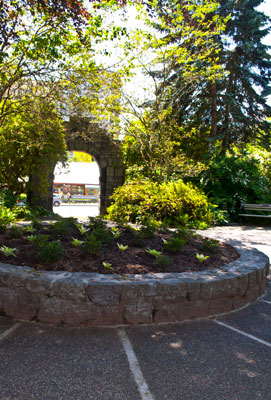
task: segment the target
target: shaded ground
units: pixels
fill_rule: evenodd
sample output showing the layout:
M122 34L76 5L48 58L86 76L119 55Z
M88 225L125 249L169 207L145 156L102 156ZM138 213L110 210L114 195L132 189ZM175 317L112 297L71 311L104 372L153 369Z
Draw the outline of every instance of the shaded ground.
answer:
M218 322L223 322L227 326L221 326L213 319L156 326L132 326L125 329L133 348L141 373L152 395L140 396L119 335L120 328L72 328L64 326L58 327L33 323L16 323L11 319L0 317L0 400L28 400L32 398L42 400L95 400L147 400L199 400L250 400L270 398L271 338L271 287L269 282L267 293L262 299L242 310L217 318ZM240 244L256 247L265 245L271 262L271 230L259 227L230 227L213 228L202 233L218 238L237 240ZM231 327L240 330L234 332ZM9 330L17 326L15 330Z
M24 230L16 233L16 229L0 234L0 247L4 245L14 249L15 257L10 254L9 258L0 252L0 262L32 267L38 270L65 270L71 272L93 272L107 274L125 274L132 273L141 274L163 272L179 272L203 270L217 268L235 260L240 255L229 245L217 242L207 242L200 235L187 236L187 232L180 233L178 237L182 242L186 242L183 246L179 247L179 251L168 251L165 241L170 241L173 235L168 233L153 234L145 231L140 232L130 229L119 229L117 238L113 237L111 230L104 231L103 228L90 229L83 235L74 225L67 230L55 230L52 225L39 227L39 230L31 233ZM31 240L31 237L40 237L40 235L48 235L45 242L54 242L63 248L63 255L57 260L48 259L48 253L52 253L52 258L56 252L49 248L41 253L44 244L36 240ZM156 257L145 251L149 249L162 252L163 256ZM74 239L82 241L77 247L72 244ZM201 261L197 258L197 253L207 258ZM125 250L119 249L118 244L124 246Z

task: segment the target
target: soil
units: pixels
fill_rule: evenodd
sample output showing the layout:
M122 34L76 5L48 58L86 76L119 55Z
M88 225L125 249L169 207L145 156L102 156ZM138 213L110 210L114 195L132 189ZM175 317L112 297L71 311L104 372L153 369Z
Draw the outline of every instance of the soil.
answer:
M70 229L69 233L63 234L63 237L52 232L52 225L43 226L33 233L23 231L22 237L15 237L17 232L7 231L0 234L0 248L4 245L10 248L15 248L16 257L12 256L6 256L0 252L0 262L22 266L27 266L37 270L44 270L78 272L92 272L106 274L146 274L162 272L181 272L205 270L222 267L224 265L237 259L239 255L235 249L229 245L217 242L218 244L217 249L205 249L203 237L195 234L189 238L183 248L179 251L171 252L165 251L163 240L169 240L173 233L158 233L149 236L145 234L142 243L138 244L138 240L135 239L137 233L130 229L124 229L120 228L120 236L109 243L103 245L102 250L96 254L90 254L84 251L83 245L76 247L71 244L73 238L84 240L85 235L80 233L78 229L74 226ZM27 238L31 235L39 235L41 234L50 235L50 241L55 241L60 242L64 250L64 254L58 261L42 261L39 253L39 249ZM162 253L170 258L170 265L156 265L155 261L155 257L147 253L145 249L153 249L164 252ZM208 257L203 261L199 261L195 255L198 253ZM125 250L119 250L117 243L129 247ZM106 268L102 263L108 263ZM106 229L110 232L110 227ZM89 236L91 229L87 233Z

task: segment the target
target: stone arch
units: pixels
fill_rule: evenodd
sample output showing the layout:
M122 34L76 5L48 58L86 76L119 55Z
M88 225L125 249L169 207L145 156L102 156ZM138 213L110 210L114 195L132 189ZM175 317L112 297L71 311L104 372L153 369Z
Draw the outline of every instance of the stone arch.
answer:
M115 188L123 184L124 180L124 167L121 156L120 142L114 139L108 134L107 130L96 123L93 123L86 119L70 118L70 121L65 123L67 149L70 151L80 151L88 153L94 157L100 169L100 214L104 214L111 202L109 197L111 196ZM41 196L39 192L33 193L34 203L40 205L52 211L52 198L54 174L54 169L56 164L56 160L52 161L49 169L48 180L48 191ZM39 175L37 174L31 178L32 182L37 184L32 186L38 188Z

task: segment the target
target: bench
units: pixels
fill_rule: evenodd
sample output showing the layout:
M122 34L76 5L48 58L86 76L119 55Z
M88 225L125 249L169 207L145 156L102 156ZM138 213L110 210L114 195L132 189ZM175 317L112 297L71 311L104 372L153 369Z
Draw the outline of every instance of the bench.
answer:
M240 213L237 215L240 217L240 221L242 221L242 217L248 217L267 218L271 218L271 204L243 204L240 209ZM264 212L268 212L268 214L262 214L244 213L247 211L253 212L257 211Z

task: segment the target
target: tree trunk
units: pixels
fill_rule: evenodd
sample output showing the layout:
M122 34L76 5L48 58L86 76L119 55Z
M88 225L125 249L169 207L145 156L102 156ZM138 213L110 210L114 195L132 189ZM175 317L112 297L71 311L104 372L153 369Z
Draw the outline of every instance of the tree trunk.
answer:
M211 98L212 102L211 113L211 136L212 138L216 137L217 133L217 107L216 109L217 101L217 93L216 82L213 82L211 85Z

